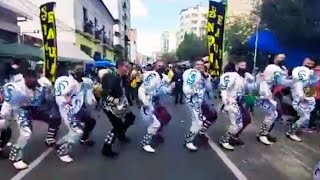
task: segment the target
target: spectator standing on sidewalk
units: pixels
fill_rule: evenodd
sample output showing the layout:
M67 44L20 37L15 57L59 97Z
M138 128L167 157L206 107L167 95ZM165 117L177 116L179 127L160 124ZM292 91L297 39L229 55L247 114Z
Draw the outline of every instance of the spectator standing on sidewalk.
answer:
M177 103L183 104L183 98L184 96L182 88L183 84L182 77L183 72L181 68L178 66L176 67L175 67L174 71L174 75L172 79L172 82L175 83L175 87L173 91L173 93L175 97L175 104L179 104Z

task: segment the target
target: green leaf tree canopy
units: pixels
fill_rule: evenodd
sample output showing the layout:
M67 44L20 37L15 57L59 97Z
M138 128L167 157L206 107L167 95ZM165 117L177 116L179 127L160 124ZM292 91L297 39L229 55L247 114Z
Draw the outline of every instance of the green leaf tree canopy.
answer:
M275 32L280 41L284 46L298 48L308 49L313 48L319 48L320 36L320 1L318 0L263 0L261 7L261 22L269 29Z
M190 34L186 33L183 40L178 47L176 53L177 57L181 60L191 60L193 61L197 59L195 58L203 57L208 55L208 49L206 36L204 37L197 37L195 34L191 33Z
M177 60L177 56L176 58L175 53L164 53L163 55L162 53L161 59L166 62L169 63L171 63Z

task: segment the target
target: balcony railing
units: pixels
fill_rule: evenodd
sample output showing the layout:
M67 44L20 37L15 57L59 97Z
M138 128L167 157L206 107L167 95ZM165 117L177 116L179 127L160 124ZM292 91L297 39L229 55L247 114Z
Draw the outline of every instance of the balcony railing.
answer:
M97 40L101 40L102 42L103 39L102 34L102 30L95 30L95 39Z
M93 29L94 27L94 26L92 22L93 21L88 21L88 20L84 22L84 32L87 33L91 34L92 36L94 33Z
M111 43L111 39L106 37L107 36L104 36L103 41L104 44L113 45Z

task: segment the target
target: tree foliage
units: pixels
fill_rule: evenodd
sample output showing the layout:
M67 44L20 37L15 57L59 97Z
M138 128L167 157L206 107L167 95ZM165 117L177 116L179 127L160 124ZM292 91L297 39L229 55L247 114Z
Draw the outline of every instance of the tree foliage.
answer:
M168 63L171 63L177 60L177 58L175 54L176 53L164 53L163 55L162 53L161 60L162 60Z
M225 42L224 40L226 50L229 51L231 50L233 46L238 46L241 42L242 44L244 43L248 40L249 36L253 34L256 28L257 20L254 18L243 15L237 15L239 16L235 16L229 17L226 23L225 30Z
M207 41L206 37L202 37L200 38L196 36L197 35L191 33L191 34L186 33L183 40L178 47L176 53L177 57L181 60L191 60L193 61L197 59L195 58L207 56L208 54L208 50Z
M320 15L319 11L320 7L320 0L263 0L261 7L261 22L266 25L266 27L274 32L277 36L282 44L288 47L303 48L319 48L320 36Z

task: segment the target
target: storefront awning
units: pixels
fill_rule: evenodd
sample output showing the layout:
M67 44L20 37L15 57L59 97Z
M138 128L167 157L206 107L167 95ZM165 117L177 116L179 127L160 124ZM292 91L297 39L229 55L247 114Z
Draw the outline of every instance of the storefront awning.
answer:
M4 43L0 43L0 57L11 57L24 58L32 60L41 60L43 57L43 53L40 48L39 48L32 46L16 43L9 43L11 44Z
M0 57L11 57L24 58L32 60L42 60L43 58L43 52L41 48L36 47L17 43L11 43L9 44L0 42ZM82 62L90 63L94 63L94 60L89 56L82 51L76 46L71 43L62 42L58 42L58 57L59 57L58 61Z

